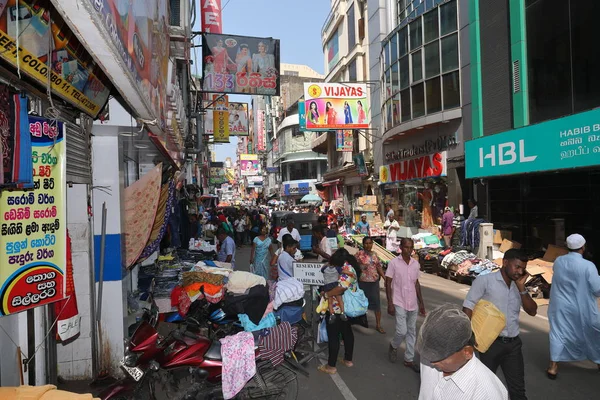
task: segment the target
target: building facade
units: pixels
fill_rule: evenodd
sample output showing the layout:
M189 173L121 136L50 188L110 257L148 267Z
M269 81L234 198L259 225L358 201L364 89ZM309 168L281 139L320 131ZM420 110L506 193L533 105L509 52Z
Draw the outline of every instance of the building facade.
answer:
M471 37L469 51L472 61L470 73L463 79L470 79L472 86L472 111L470 135L466 144L466 177L474 180L480 212L501 229L510 230L514 239L531 251L541 250L550 244L563 246L565 237L574 232L584 234L598 266L600 259L599 201L600 191L600 82L596 73L600 63L600 55L593 50L597 18L600 13L600 5L593 1L517 1L492 2L472 1L470 13Z

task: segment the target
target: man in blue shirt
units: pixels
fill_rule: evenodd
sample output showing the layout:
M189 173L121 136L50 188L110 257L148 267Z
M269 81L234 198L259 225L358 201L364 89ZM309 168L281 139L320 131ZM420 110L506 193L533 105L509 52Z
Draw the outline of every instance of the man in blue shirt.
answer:
M357 233L367 235L365 236L370 236L370 226L368 222L367 221L367 217L366 213L361 215L361 219L356 225L356 229Z
M236 246L234 241L221 226L217 231L217 238L219 241L220 246L219 251L217 255L217 261L231 263L231 268L234 269L235 267L235 252Z

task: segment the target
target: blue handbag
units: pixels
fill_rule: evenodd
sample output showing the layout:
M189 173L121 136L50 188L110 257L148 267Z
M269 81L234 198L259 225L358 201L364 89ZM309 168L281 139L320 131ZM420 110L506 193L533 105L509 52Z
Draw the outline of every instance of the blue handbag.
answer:
M364 315L367 313L368 305L368 300L365 295L363 289L357 288L355 292L350 289L348 289L344 292L343 297L345 314L349 317L356 317Z

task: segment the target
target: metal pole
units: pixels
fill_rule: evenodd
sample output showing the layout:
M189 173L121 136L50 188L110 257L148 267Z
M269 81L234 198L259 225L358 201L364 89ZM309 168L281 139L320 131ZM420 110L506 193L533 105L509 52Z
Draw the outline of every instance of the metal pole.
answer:
M98 297L96 307L96 321L99 322L101 321L101 312L102 306L103 286L104 270L105 252L106 230L107 209L106 208L106 202L104 202L102 208L102 218L101 233L100 256L99 274L98 281L99 279L98 290Z

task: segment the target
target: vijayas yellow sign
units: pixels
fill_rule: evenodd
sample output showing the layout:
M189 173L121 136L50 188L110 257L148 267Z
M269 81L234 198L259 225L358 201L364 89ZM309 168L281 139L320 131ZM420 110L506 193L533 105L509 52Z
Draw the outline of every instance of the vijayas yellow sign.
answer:
M213 115L213 134L215 143L229 143L229 104L227 96L221 95L213 94L213 104L212 106L214 110Z
M34 190L22 190L4 191L0 199L0 315L8 315L64 299L66 256L66 161L66 151L62 122L51 124L48 120L29 116L29 127L32 143L32 154L34 181Z

